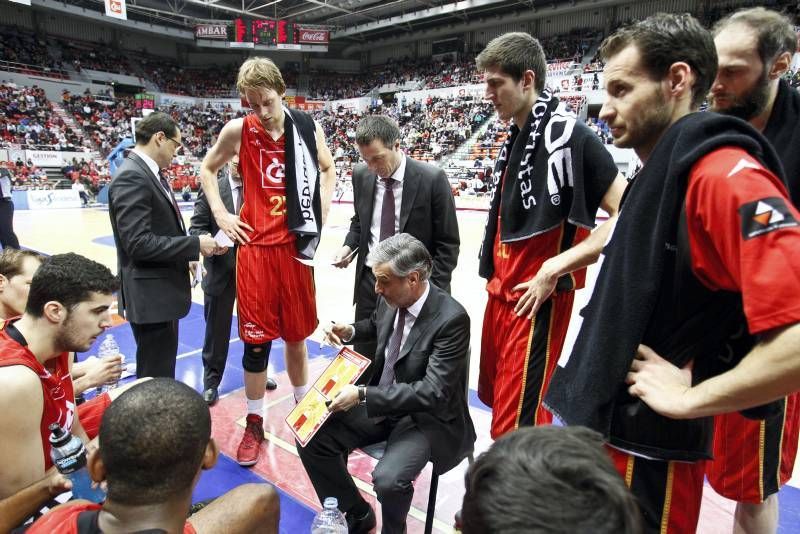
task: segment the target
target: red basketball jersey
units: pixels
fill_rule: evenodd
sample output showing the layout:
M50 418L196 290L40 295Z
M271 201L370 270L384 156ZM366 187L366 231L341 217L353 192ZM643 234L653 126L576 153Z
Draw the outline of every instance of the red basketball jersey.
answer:
M5 323L0 331L0 368L15 365L21 365L30 369L38 375L41 381L43 397L43 411L40 423L40 430L44 455L45 470L53 466L50 458L49 425L55 422L67 430L71 430L74 420L75 410L73 385L69 370L69 355L66 351L47 363L52 366L48 369L40 363L29 349L10 337L5 329L9 323Z
M266 132L259 118L252 113L244 117L239 155L239 171L242 177L243 189L243 203L239 218L255 229L249 236L251 245L278 245L293 242L294 237L288 230L287 217L285 171L285 134L276 141Z

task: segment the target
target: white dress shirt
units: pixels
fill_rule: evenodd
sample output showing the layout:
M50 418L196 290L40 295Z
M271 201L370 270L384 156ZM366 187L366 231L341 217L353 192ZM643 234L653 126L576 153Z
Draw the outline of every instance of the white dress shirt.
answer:
M370 237L367 249L372 250L375 244L379 242L383 201L386 188L382 178L386 178L379 176L376 185L374 195L374 204L370 228ZM394 233L399 233L399 228L403 188L403 181L406 165L406 156L401 152L401 160L399 166L390 177L396 181L393 185L393 190L395 202L395 220Z
M429 294L430 288L430 283L426 281L425 284L425 290L419 299L406 309L407 313L406 314L403 332L400 345L400 350L401 352L407 338ZM393 325L393 332L397 325L399 314L396 310Z
M171 203L174 198L171 190L166 190L161 183L160 178L160 170L158 165L152 158L140 151L135 148L131 150L143 160L148 167L153 173L157 179L159 184L162 185L162 190L170 198Z

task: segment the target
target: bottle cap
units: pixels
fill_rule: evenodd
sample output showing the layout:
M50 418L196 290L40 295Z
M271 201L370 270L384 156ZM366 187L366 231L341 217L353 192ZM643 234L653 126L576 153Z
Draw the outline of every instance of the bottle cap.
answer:
M50 443L54 446L59 446L65 444L70 439L70 434L57 423L53 423L48 426L51 433L49 437Z
M336 497L326 497L324 501L323 506L325 509L334 509L338 508L338 501Z

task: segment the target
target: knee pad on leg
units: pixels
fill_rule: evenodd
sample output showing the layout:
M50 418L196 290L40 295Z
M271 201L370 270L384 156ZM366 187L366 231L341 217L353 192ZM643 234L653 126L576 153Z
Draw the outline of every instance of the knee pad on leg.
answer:
M271 342L260 344L253 344L245 343L242 361L242 366L245 371L253 373L260 373L267 369L271 347Z

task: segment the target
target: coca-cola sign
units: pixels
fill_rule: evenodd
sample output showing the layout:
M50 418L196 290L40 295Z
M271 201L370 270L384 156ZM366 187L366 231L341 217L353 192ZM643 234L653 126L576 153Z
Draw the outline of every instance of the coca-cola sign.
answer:
M297 43L306 44L327 44L329 41L329 30L313 29L308 29L300 28L298 31Z
M201 39L214 39L227 40L227 26L223 24L204 24L195 26L195 37Z

